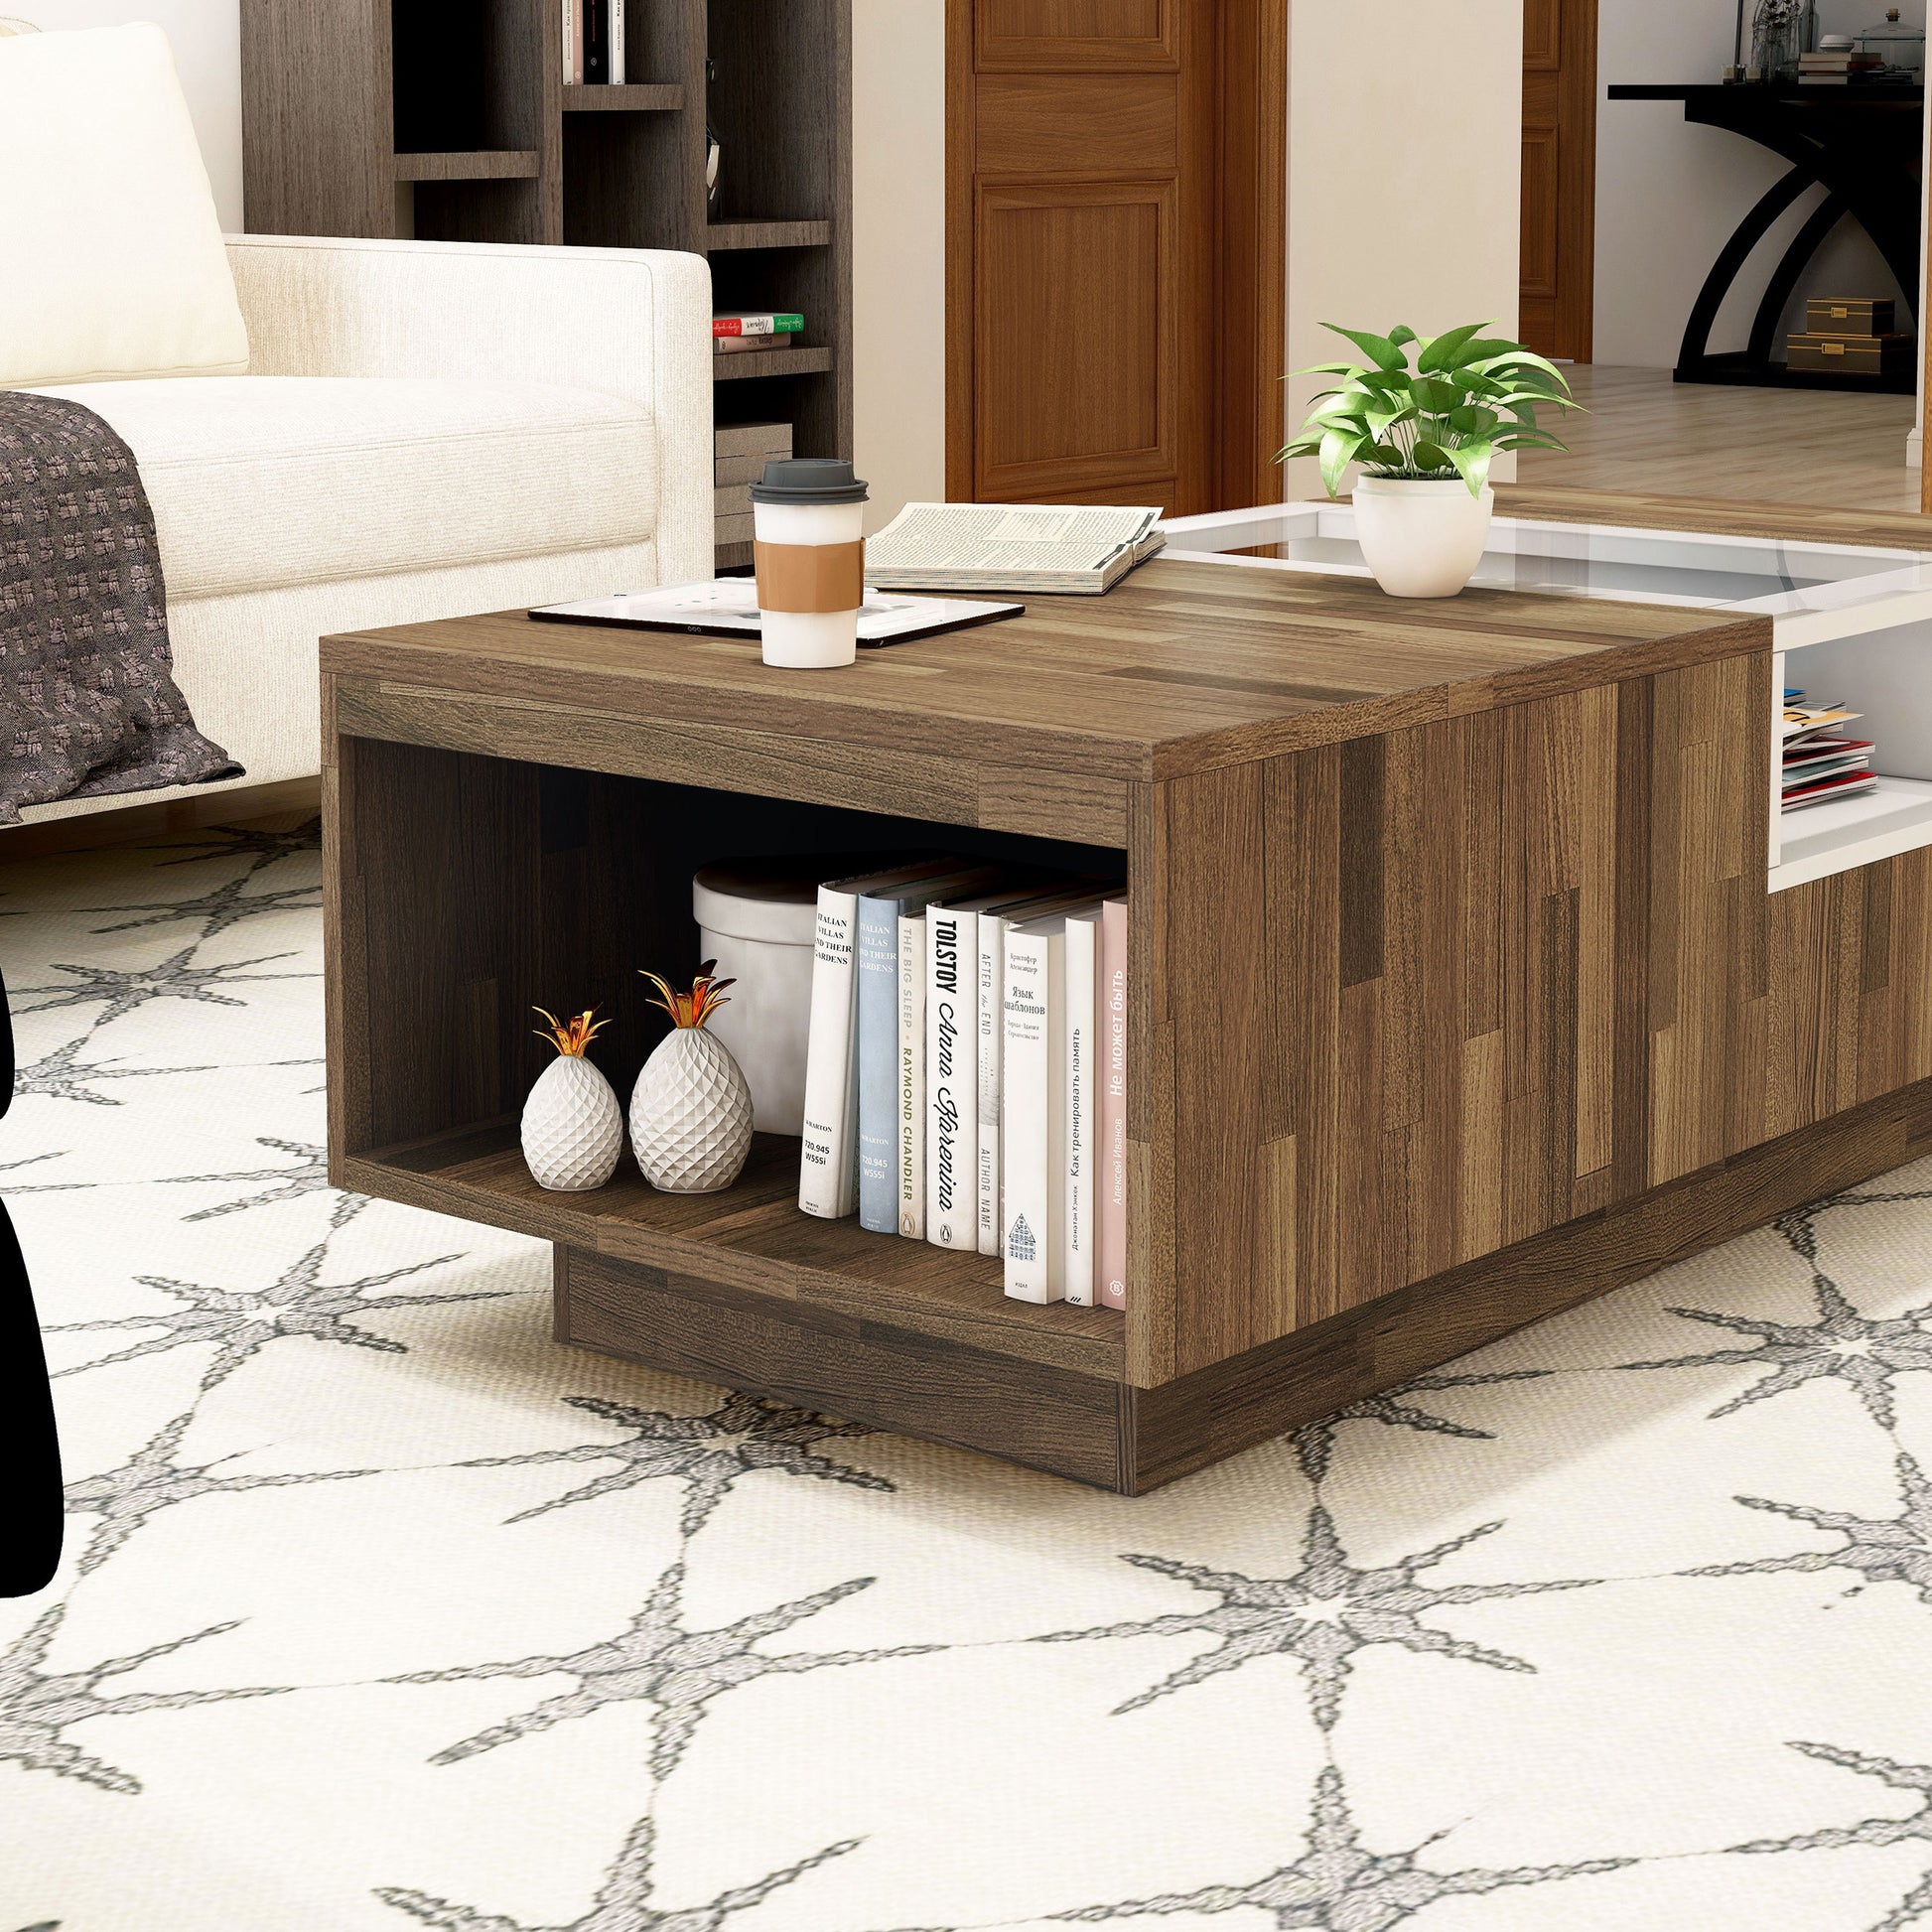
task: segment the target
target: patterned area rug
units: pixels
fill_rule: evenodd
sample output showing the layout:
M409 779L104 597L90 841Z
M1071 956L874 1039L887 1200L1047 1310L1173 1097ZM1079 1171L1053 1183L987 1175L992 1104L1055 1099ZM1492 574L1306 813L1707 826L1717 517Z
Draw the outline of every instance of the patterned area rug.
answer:
M43 1298L72 1485L70 1554L49 1593L0 1608L0 1932L973 1932L1100 1923L1127 1932L1889 1932L1932 1919L1932 1163L1885 1178L1138 1502L557 1348L547 1339L546 1252L483 1229L334 1193L324 1183L317 862L312 835L245 831L156 850L33 863L0 876L0 948L18 1017L23 1095L0 1131L0 1173Z

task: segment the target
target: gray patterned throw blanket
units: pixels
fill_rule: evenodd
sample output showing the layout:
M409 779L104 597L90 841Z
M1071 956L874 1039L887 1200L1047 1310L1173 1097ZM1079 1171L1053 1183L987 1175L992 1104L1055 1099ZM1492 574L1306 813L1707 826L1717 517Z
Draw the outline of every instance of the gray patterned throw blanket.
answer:
M23 805L135 791L241 774L229 755L200 733L172 674L165 595L153 517L132 452L94 412L68 400L0 390L0 825L17 823Z

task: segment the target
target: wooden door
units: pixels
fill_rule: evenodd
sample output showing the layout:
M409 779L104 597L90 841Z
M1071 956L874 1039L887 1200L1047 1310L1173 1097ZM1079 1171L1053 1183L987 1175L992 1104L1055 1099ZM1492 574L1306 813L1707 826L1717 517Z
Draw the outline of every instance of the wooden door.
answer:
M1587 363L1591 356L1595 160L1597 0L1525 0L1524 17L1520 326L1523 341L1540 352Z
M1157 503L1173 514L1253 501L1280 427L1281 138L1286 88L1282 0L1218 6L1207 0L947 0L948 495L956 500ZM1219 114L1223 50L1237 36L1250 47L1241 93ZM1253 42L1273 35L1271 85L1257 91ZM1225 288L1234 289L1236 343L1222 343L1216 311ZM1243 263L1238 285L1218 272L1230 254ZM1274 235L1273 253L1249 232L1255 226ZM1228 170L1228 191L1217 199L1216 167Z

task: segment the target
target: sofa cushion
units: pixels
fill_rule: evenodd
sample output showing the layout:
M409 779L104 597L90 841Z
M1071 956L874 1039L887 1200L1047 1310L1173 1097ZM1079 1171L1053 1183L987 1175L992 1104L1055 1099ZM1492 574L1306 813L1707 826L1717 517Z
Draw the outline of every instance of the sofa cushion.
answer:
M151 23L104 29L0 37L0 387L170 374L242 371L248 364L248 345L208 182L165 35Z
M614 393L543 384L463 380L250 376L70 385L46 391L77 400L107 419L134 451L155 513L168 596L176 600L633 543L653 536L657 443L648 411Z

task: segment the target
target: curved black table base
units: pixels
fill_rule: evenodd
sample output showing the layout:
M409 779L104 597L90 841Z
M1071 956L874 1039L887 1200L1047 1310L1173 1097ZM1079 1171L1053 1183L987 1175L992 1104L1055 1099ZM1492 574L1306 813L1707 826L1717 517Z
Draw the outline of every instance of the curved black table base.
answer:
M64 1524L64 1499L54 1412L30 1283L4 1204L0 1204L0 1597L25 1595L41 1589L52 1579L61 1557ZM0 981L0 1115L12 1099L15 1067L11 1023L4 986Z
M1833 88L1746 85L1611 86L1610 99L1681 100L1687 121L1725 129L1757 143L1791 163L1790 171L1758 200L1727 240L1707 277L1691 310L1674 374L1677 381L1863 390L1880 393L1912 393L1916 371L1883 376L1791 370L1773 355L1781 317L1806 268L1832 230L1848 212L1863 226L1916 312L1919 281L1919 147L1924 98L1923 88L1884 86ZM1721 309L1753 252L1781 216L1816 185L1828 191L1781 256L1758 303L1746 350L1713 353L1708 344Z

